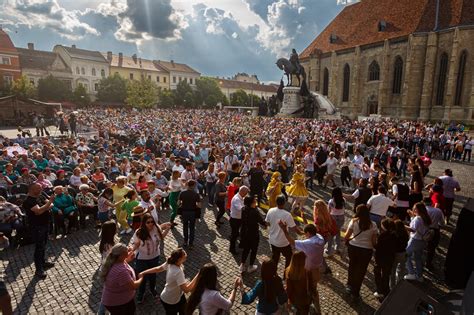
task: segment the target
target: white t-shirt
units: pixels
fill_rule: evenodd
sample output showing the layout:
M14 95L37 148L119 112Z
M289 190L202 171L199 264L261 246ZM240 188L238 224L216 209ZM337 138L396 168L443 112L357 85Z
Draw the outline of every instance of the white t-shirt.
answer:
M183 292L180 286L187 282L182 268L172 264L166 264L165 270L167 270L166 277L166 283L164 288L160 296L161 300L168 304L176 304L179 302Z
M336 170L338 162L339 161L335 158L329 158L320 166L327 166L327 170L328 174L334 174Z
M241 219L242 217L242 209L244 205L244 200L240 195L238 192L232 199L231 201L230 214L231 218L237 219Z
M362 248L373 249L373 244L372 239L373 235L377 233L377 227L375 222L371 221L371 227L367 230L364 231L359 234L360 231L359 226L358 219L352 219L349 223L347 230L352 229L352 233L351 238L353 238L349 243L354 246L360 247Z
M150 238L144 242L138 238L136 231L131 240L132 244L134 244L139 240L139 246L136 251L136 258L140 260L148 260L156 258L160 255L160 237L158 231L155 226L150 233Z
M274 246L279 247L285 247L289 245L289 243L285 236L283 231L278 224L280 220L286 223L289 229L296 226L293 218L289 212L284 209L280 209L276 207L269 210L266 216L265 221L270 224L269 231L269 243Z
M229 311L233 303L229 300L223 297L218 291L214 290L205 289L201 297L201 302L200 300L199 308L200 314L205 315L213 315L217 314L219 310Z
M370 207L370 213L375 214L381 216L386 216L387 211L390 205L391 206L395 206L395 205L394 201L382 194L378 194L370 197L367 203Z
M345 201L343 207L340 209L336 208L336 204L334 200L332 199L330 199L328 203L328 207L330 210L330 214L335 216L340 215L344 215L345 213Z

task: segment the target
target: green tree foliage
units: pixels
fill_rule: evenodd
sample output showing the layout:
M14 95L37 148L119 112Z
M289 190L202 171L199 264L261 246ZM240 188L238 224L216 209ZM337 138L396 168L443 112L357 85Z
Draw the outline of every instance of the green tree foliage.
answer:
M122 103L124 102L127 96L127 80L124 79L117 73L107 78L103 78L99 83L98 94L98 100L103 102L107 102Z
M170 90L166 89L160 89L159 93L158 94L158 103L160 107L169 108L173 108L175 104L174 97L174 95Z
M260 103L261 99L260 97L254 94L251 94L247 96L249 96L248 105L249 106L258 107L259 103Z
M69 88L66 83L60 80L55 78L51 75L47 77L39 80L38 85L38 96L40 100L47 101L63 101L67 100L71 98L71 92Z
M239 89L231 95L231 105L234 106L250 106L250 99L248 95L244 90L240 89Z
M191 107L193 106L195 102L194 97L194 93L190 85L184 80L180 82L179 82L176 88L173 92L176 105L180 106Z
M228 105L228 100L224 94L221 90L219 86L219 82L216 78L202 77L196 80L195 101L196 105L202 105L209 108L215 107L218 103L222 103L224 106Z
M150 108L156 105L158 100L158 90L156 84L150 80L144 80L137 81L133 80L128 82L127 87L127 94L125 102L128 106L140 108Z
M73 102L80 106L84 107L85 106L91 103L89 102L91 101L86 89L82 84L79 84L76 88L73 93L73 97L72 98Z
M27 99L32 98L36 96L36 89L26 76L22 75L21 77L14 81L10 89L11 94L13 94L19 98L22 99Z

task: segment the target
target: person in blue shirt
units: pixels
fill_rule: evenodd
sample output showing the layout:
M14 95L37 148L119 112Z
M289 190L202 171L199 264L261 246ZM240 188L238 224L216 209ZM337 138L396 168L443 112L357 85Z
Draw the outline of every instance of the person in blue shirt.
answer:
M264 315L276 314L281 306L287 302L288 297L283 285L282 279L277 274L277 265L271 260L268 258L262 262L261 269L261 280L257 281L253 289L246 293L244 291L242 281L240 283L242 294L242 304L246 305L251 304L258 296L257 309L256 315Z

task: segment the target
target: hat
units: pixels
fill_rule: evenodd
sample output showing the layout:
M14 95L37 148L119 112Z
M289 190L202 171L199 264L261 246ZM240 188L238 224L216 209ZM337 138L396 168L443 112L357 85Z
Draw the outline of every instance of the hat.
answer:
M61 173L65 173L65 171L61 169L59 170L55 173L59 175Z
M28 172L29 171L28 168L22 168L21 171L21 173Z
M144 208L140 206L137 206L133 208L133 213L132 211L131 217L135 217L144 215L147 211L147 209L144 209Z

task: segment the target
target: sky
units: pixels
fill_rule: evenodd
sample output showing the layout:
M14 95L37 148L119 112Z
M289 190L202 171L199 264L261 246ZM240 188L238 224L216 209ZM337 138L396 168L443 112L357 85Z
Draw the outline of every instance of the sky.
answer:
M0 25L10 35L16 47L26 47L29 42L34 43L35 49L51 51L55 44L70 45L74 44L79 48L132 55L136 54L143 58L157 60L171 60L188 64L204 75L224 77L230 77L239 72L257 75L261 81L279 81L281 73L274 63L280 57L289 57L292 47L300 52L309 45L312 41L343 8L343 1L352 2L357 0L101 0L0 0Z

